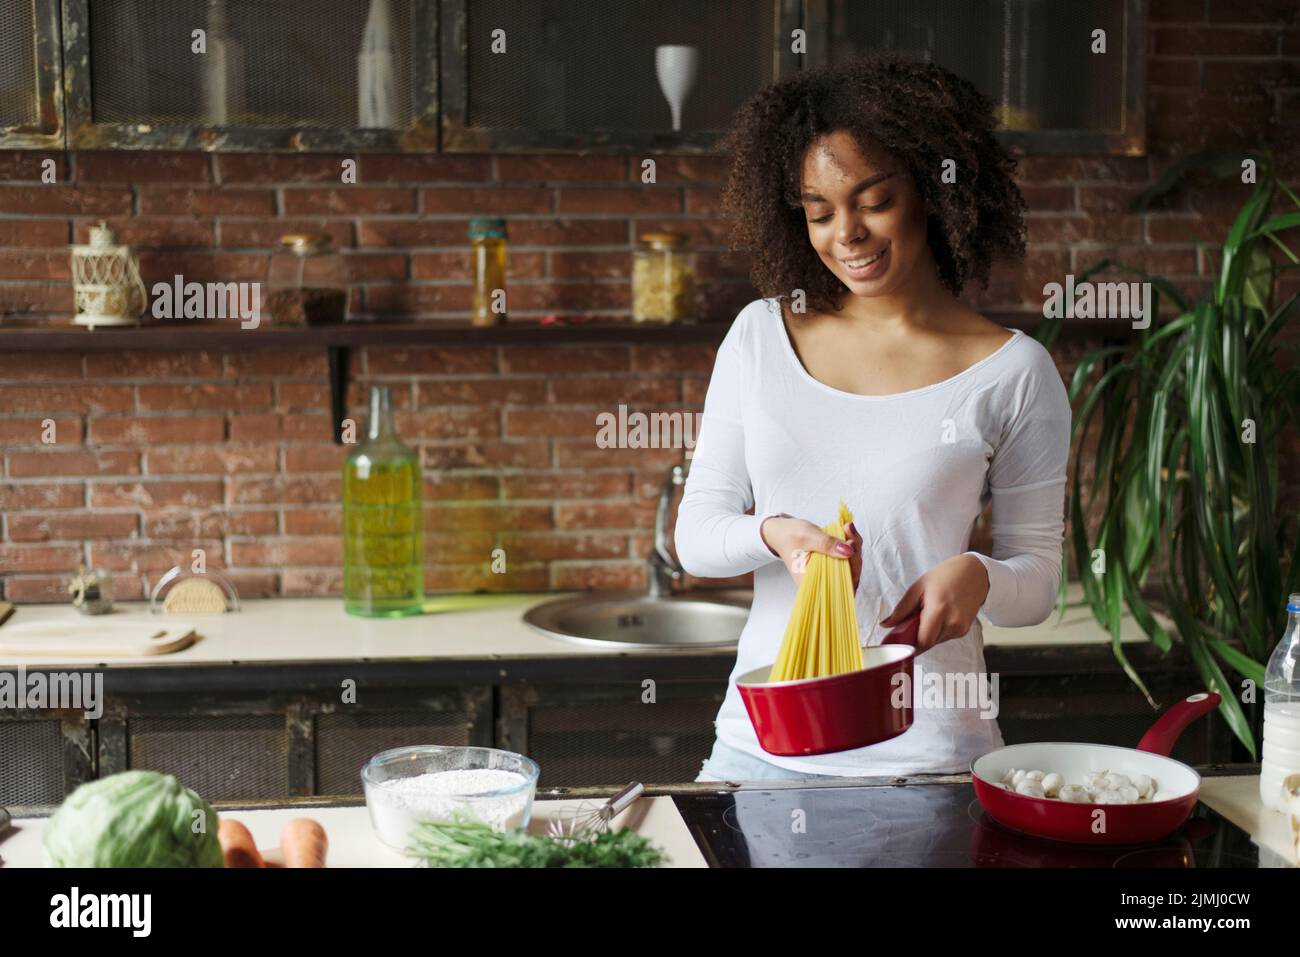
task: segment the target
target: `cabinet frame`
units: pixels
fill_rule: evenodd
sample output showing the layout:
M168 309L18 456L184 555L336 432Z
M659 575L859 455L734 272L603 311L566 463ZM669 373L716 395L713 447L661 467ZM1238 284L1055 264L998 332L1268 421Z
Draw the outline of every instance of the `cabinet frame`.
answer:
M31 0L36 28L34 40L36 73L35 82L39 122L33 126L23 125L0 127L0 149L45 149L62 150L65 144L62 49L60 10L60 0Z
M225 152L425 152L438 150L438 28L436 0L412 0L411 64L416 125L407 130L354 129L310 129L262 127L159 127L148 124L96 123L93 117L93 102L89 0L62 0L62 73L67 149L162 150ZM41 0L57 6L60 0Z

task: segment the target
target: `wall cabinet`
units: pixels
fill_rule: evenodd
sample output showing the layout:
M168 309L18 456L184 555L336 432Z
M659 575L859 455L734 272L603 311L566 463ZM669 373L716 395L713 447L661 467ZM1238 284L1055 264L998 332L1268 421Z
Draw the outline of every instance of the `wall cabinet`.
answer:
M59 21L60 0L0 0L0 148L61 149L65 142L63 127L62 70Z

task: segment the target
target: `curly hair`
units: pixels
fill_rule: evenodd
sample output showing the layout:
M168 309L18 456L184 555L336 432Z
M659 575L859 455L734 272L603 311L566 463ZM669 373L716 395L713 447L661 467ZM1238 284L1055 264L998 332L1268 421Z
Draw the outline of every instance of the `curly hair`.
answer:
M1020 259L1025 249L1024 201L1013 179L1016 162L995 137L996 120L991 101L967 81L938 66L886 54L873 54L839 64L800 71L767 87L743 104L721 146L734 157L722 204L733 221L731 248L752 256L751 280L763 296L788 299L794 289L804 290L809 307L822 312L836 309L848 288L824 264L810 244L799 194L804 151L819 137L839 130L849 133L865 156L875 146L904 165L925 203L928 242L943 285L956 297L971 279L986 287L994 258ZM942 183L943 160L956 162L956 183Z

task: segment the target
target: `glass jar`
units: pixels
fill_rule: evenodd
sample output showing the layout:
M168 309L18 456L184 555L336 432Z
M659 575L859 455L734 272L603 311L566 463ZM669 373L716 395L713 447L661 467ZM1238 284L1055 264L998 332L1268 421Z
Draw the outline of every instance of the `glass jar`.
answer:
M344 600L346 613L367 617L398 617L422 613L423 598L422 474L417 453L401 441L395 429L390 388L371 388L368 437L349 454L343 468Z
M650 322L671 323L693 321L696 317L696 264L694 254L685 249L685 236L667 232L644 233L639 237L641 244L633 253L632 285L633 317L634 322Z
M268 269L267 288L267 306L273 325L306 326L340 323L346 321L348 304L348 281L345 257L332 247L330 237L322 234L301 233L281 236L281 249L272 255Z
M472 312L472 324L476 326L492 326L506 322L506 292L507 238L505 220L500 218L475 218L470 221L469 235L474 266L474 278Z

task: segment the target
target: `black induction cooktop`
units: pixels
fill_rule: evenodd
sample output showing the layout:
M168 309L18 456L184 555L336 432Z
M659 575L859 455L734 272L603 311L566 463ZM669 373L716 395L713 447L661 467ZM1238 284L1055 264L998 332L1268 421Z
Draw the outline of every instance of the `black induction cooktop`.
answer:
M715 867L906 867L1259 868L1261 851L1248 834L1201 802L1181 830L1158 842L1134 846L1073 845L1033 838L1010 830L987 817L969 784L939 783L886 786L849 786L723 791L674 796L675 803L709 864Z

